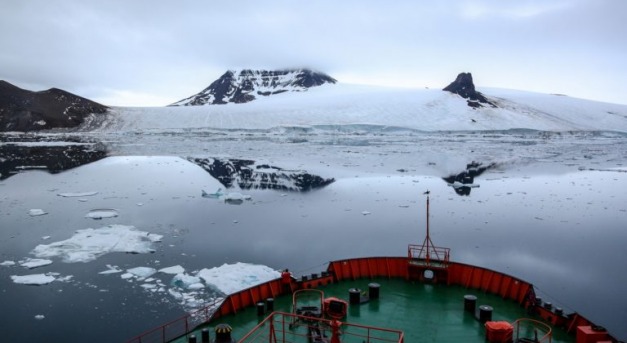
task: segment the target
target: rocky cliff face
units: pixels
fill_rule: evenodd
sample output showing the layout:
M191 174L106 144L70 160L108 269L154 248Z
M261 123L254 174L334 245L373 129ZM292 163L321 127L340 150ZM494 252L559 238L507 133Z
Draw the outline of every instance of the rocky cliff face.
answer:
M66 128L75 127L81 124L86 116L93 114L104 114L108 108L100 104L56 88L52 88L46 91L34 92L22 89L4 81L0 81L0 131L31 131L55 128Z
M468 106L476 108L486 106L496 107L496 105L479 92L475 90L475 86L473 82L472 75L471 73L461 73L457 76L456 80L443 89L444 91L448 91L452 93L457 94L468 100Z
M252 101L261 96L268 96L285 92L300 91L306 91L307 89L325 84L333 84L338 81L325 74L307 69L277 70L278 71L260 70L252 70L246 69L238 72L234 71L228 71L206 88L199 93L175 103L170 106L186 106L211 105L233 103L244 103Z

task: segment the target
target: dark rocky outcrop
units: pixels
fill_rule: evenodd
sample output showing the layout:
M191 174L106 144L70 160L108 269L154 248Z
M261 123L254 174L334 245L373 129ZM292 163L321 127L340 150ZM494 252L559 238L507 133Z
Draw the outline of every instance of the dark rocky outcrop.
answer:
M238 72L229 70L206 88L199 93L175 103L170 106L182 106L215 105L231 103L246 103L254 100L259 96L268 96L293 91L305 91L310 88L322 85L328 83L333 84L338 81L325 74L307 69L292 69L271 71L267 70L254 70L246 69Z
M208 172L226 188L237 186L241 189L268 189L286 191L309 191L329 185L335 181L333 178L325 179L319 176L310 174L301 170L286 170L275 166L265 165L255 165L255 162L251 160L231 159L224 160L208 158L195 158L189 157L188 160L193 163L198 165Z
M443 89L444 91L448 91L452 93L457 94L468 100L467 101L468 105L469 106L474 108L481 107L488 105L492 107L497 107L494 103L489 100L481 93L475 90L475 86L473 82L472 75L471 73L461 73L457 76L456 80Z
M86 116L93 114L104 114L109 109L105 106L57 88L52 88L46 91L34 92L22 89L4 81L0 81L0 131L32 131L55 128L68 128L75 127L81 124Z

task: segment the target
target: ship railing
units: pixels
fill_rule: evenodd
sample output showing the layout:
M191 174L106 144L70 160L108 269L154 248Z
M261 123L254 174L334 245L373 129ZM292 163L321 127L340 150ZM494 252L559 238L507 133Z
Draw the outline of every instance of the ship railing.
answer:
M215 311L222 303L224 299L218 299L202 308L197 310L145 332L127 341L127 343L162 343L169 342L190 332L196 326L209 320Z
M408 255L409 259L422 265L445 268L448 267L449 262L450 258L450 248L431 246L411 244L408 247Z
M532 342L545 343L545 342L552 343L552 328L547 324L537 320L526 318L521 318L512 323L515 331L514 342Z
M273 312L237 342L240 343L256 343L260 342L269 343L319 342L321 343L358 342L383 343L404 343L404 333L399 330L389 329L342 322L282 312Z

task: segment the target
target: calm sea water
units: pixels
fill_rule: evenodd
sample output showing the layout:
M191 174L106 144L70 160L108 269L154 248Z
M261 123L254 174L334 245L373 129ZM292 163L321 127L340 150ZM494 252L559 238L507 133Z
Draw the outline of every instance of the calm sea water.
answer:
M278 191L242 190L253 198L237 206L201 196L201 190L214 191L219 185L206 171L178 157L116 156L53 175L38 170L20 173L0 182L0 261L28 258L34 246L67 239L78 229L97 228L112 224L133 225L140 230L165 235L153 254L108 254L88 263L65 263L53 258L54 264L29 271L21 266L0 266L0 323L3 341L74 341L111 342L122 341L184 314L186 309L168 293L151 292L141 287L141 283L124 281L119 274L101 275L107 264L125 269L140 266L159 268L180 265L191 271L238 262L261 264L277 269L288 268L297 276L325 270L328 261L349 257L372 256L405 256L408 243L422 243L425 229L425 191L430 189L432 238L436 245L450 247L455 261L480 265L514 275L535 284L541 296L568 311L578 311L620 337L627 337L627 297L623 296L627 277L627 229L627 193L627 174L620 166L622 154L612 154L604 144L604 154L589 168L581 168L582 162L573 164L561 154L556 158L490 170L475 180L479 187L473 188L469 196L458 196L433 170L445 164L433 154L423 160L412 154L399 153L395 164L385 160L393 148L370 149L366 155L360 148L332 147L338 151L321 150L325 157L296 157L264 156L269 160L310 170L337 180L325 188L306 193L285 193ZM38 286L14 285L9 276L47 272L74 275L70 281ZM91 209L115 208L119 217L97 220L84 217ZM97 191L97 196L62 199L57 193ZM31 218L29 209L42 208L49 214ZM445 160L464 161L462 154L454 153ZM496 147L488 146L481 153L487 155ZM540 155L547 157L551 149L544 149ZM41 313L45 319L35 319Z

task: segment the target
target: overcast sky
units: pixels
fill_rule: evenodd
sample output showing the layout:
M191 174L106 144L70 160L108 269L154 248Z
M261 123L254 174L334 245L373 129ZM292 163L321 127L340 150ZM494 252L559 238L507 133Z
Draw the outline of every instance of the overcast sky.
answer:
M108 105L121 106L163 106L197 93L229 69L273 69L307 67L322 71L345 83L353 83L442 88L455 79L458 72L472 72L477 87L495 87L564 94L575 97L627 104L627 0L439 0L379 1L358 0L302 1L223 1L195 0L186 1L80 0L0 0L0 78L25 89L38 90L57 87Z

